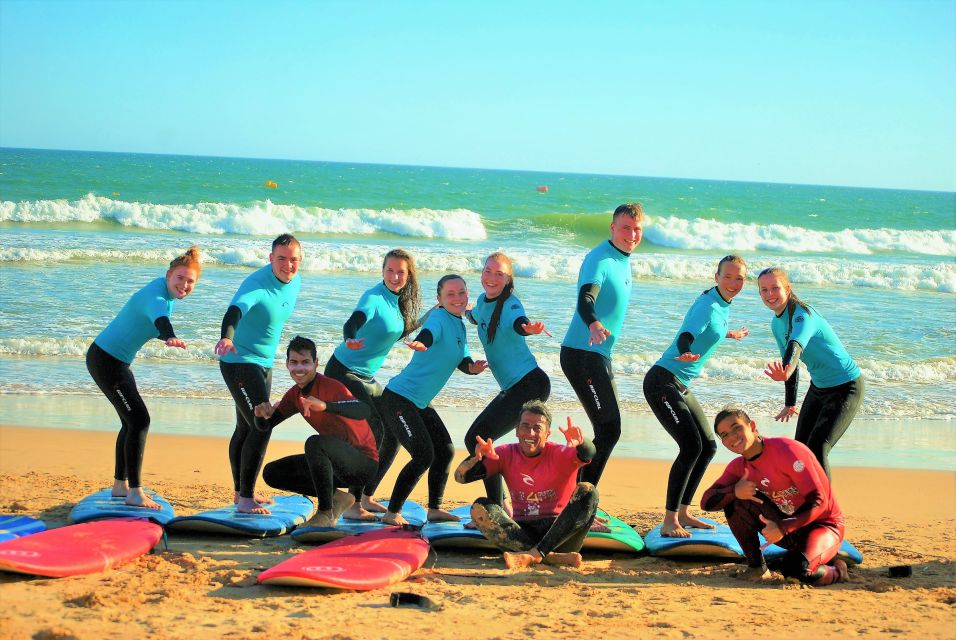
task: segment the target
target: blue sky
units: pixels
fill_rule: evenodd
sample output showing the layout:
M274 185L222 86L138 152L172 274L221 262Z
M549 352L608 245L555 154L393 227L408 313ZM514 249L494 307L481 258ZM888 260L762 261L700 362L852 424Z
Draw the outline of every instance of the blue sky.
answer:
M410 1L252 2L0 0L0 146L350 161L946 190L956 191L956 5L955 1L657 2L414 2Z

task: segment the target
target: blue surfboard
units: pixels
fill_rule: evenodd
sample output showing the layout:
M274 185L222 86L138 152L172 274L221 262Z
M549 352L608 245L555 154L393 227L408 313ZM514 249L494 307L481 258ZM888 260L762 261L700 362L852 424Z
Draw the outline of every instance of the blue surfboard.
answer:
M597 515L602 518L607 520L606 525L611 532L604 532L590 531L584 541L582 551L597 551L639 553L645 549L645 542L638 532L621 520L598 508Z
M432 545L437 548L486 549L496 549L497 547L491 542L477 529L466 528L465 525L471 523L471 505L463 505L449 511L462 519L460 522L429 522L424 525L422 532Z
M726 524L718 524L714 521L701 518L705 522L717 525L716 529L705 529L691 528L687 530L691 533L691 538L681 538L663 537L660 532L662 525L658 525L644 536L644 540L647 551L653 556L662 557L686 557L717 558L733 560L739 560L743 558L743 552L739 544Z
M83 498L74 506L69 515L69 521L74 524L98 520L133 517L138 518L145 518L163 526L175 516L173 506L164 498L153 491L146 489L146 494L162 507L158 510L126 505L123 497L112 497L110 488L106 488Z
M837 553L837 556L844 560L847 564L856 565L863 563L863 555L857 548L845 539ZM775 544L769 546L763 551L765 560L770 561L783 557L788 552ZM759 536L761 545L765 543L763 536Z
M274 497L275 504L265 505L271 512L270 514L248 514L238 512L235 504L186 516L174 518L167 523L167 530L172 532L214 533L259 538L279 536L290 531L310 518L315 513L315 506L309 498L299 495L282 495Z
M46 530L46 524L41 520L25 516L7 515L0 515L0 542L26 536L35 533Z
M292 534L292 538L298 543L323 543L346 536L383 528L387 526L380 521L383 514L376 514L377 519L373 521L364 521L348 520L342 517L337 520L334 527L304 527L296 529ZM402 515L413 526L420 527L424 525L427 519L427 511L419 504L412 501L406 501L402 510ZM382 505L388 506L388 502L383 500Z

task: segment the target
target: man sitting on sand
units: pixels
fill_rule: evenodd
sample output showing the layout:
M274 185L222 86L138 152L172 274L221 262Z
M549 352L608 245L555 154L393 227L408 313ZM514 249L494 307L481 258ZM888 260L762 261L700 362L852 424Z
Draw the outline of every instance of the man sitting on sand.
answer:
M311 436L305 442L305 453L290 456L268 463L263 470L263 479L270 487L317 497L319 510L305 526L332 527L338 518L356 500L348 492L336 491L336 487L362 486L375 475L378 463L376 442L366 419L370 414L369 406L355 399L341 382L317 373L317 354L315 342L297 335L288 345L286 366L295 383L275 406L266 401L254 407L255 428L266 432L293 415L299 412L319 434Z
M728 407L720 411L715 418L715 432L727 449L741 455L729 464L722 475L703 495L702 508L709 511L724 510L729 526L744 552L749 568L743 576L757 581L771 578L762 551L769 544L776 544L788 550L782 561L780 569L784 576L815 586L824 586L847 580L847 564L836 556L844 537L844 519L824 469L807 446L789 438L764 438L758 433L756 424L743 409ZM767 544L759 545L758 532L763 534Z
M472 521L486 537L504 551L504 561L509 568L528 567L543 563L580 567L582 560L580 550L594 518L598 503L598 490L590 483L577 481L577 472L595 456L595 447L568 418L568 428L560 430L567 440L566 447L549 442L551 415L544 403L534 400L523 404L516 432L518 443L494 447L491 439L485 440L478 436L475 454L463 461L455 471L455 479L460 483L468 483L501 474L508 486L514 517L510 517L501 505L485 497L477 499L471 507Z

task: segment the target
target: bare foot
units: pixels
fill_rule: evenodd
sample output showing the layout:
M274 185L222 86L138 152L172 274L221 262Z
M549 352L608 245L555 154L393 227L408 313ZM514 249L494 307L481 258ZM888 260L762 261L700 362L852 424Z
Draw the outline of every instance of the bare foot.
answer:
M751 582L764 582L771 581L773 577L770 571L763 567L747 567L746 569L740 570L733 574L735 578Z
M382 519L382 523L389 525L400 526L409 525L408 521L399 513L394 513L388 510Z
M112 488L111 497L125 497L129 494L128 480L114 480L114 484Z
M373 498L368 496L362 495L361 508L368 512L377 513L383 513L387 512L387 508Z
M601 524L606 525L610 522L610 518L596 514L594 520L595 522L599 522Z
M477 524L474 521L470 520L468 522L463 525L462 525L464 529L473 530L477 530L478 528Z
M713 530L717 527L715 525L704 521L694 516L687 514L680 514L678 521L682 527L689 528L709 529Z
M461 518L443 509L433 509L429 508L427 514L427 520L430 522L459 522Z
M379 520L375 514L365 509L360 503L357 502L352 504L347 510L342 513L342 518L347 520L362 521L366 521L370 522Z
M257 492L253 495L253 499L258 505L265 504L274 504L274 499L264 496ZM242 499L238 491L234 493L234 503L239 504ZM265 513L269 513L268 509Z
M260 514L267 515L271 513L269 509L265 507L255 499L251 498L244 498L240 497L236 503L236 508L239 513L256 514Z
M589 531L593 533L610 533L611 529L604 523L600 522L595 516L595 519L592 523L590 527ZM607 519L605 522L609 522Z
M671 522L665 521L661 526L661 531L660 535L663 537L684 538L688 538L692 537L690 533L684 529L681 525L675 522Z
M569 552L563 553L555 552L551 552L544 558L543 562L550 565L580 567L582 563L582 557L580 553L576 552Z
M334 528L336 519L332 510L329 511L317 511L312 518L301 526L305 527Z
M504 551L503 557L506 567L510 569L523 568L534 566L542 562L543 558L534 549L534 552L518 552Z
M846 582L849 578L849 574L848 567L845 561L840 558L835 558L832 563L832 565L837 571L838 575L835 582Z
M157 510L161 509L160 505L150 498L139 486L135 488L131 488L125 500L125 504L130 506L141 507Z
M332 512L336 521L340 516L355 503L355 498L351 494L336 490L333 496L333 507Z

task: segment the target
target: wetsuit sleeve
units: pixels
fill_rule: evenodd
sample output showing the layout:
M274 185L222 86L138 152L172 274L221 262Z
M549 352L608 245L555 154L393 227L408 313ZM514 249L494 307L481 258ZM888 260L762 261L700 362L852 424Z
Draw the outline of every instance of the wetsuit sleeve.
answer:
M684 332L679 335L676 346L678 353L682 354L690 352L692 344L695 336L689 332Z
M434 343L434 338L431 331L428 329L423 329L414 340L423 344L426 348L430 348Z
M523 315L515 320L512 326L515 332L519 335L524 336L530 335L523 329L523 325L530 324L530 319Z
M787 466L787 475L805 498L804 503L794 512L793 516L782 520L779 524L780 531L786 535L820 519L829 509L829 505L825 499L827 483L825 476L821 478L819 471L823 471L818 465L814 464L815 460L802 460L799 454L791 448L793 464ZM797 461L802 462L802 471L793 470Z
M590 462L594 457L596 453L596 448L592 441L586 438L583 442L576 447L577 456L580 461L586 464Z
M792 328L790 334L790 340L795 341L805 349L819 328L817 320L817 316L811 314L798 305L792 319Z
M359 329L364 325L367 320L367 316L363 311L355 310L343 326L343 335L344 339L354 339Z
M715 511L722 510L736 498L734 491L736 484L743 475L740 469L739 459L731 462L720 477L716 480L714 484L705 491L701 500L701 508L707 511Z
M295 402L294 396L296 389L294 387L285 393L277 405L271 417L266 419L255 417L255 426L258 431L264 432L269 431L293 414L298 412Z
M230 305L226 313L223 318L221 326L221 339L226 338L232 340L234 336L236 328L242 316L242 311L237 305Z
M601 288L599 284L595 283L590 283L582 286L579 291L577 302L576 311L582 319L588 328L594 322L598 320L595 311L595 304Z
M326 412L350 419L361 420L367 419L372 414L369 405L357 399L353 398L343 400L326 402Z
M487 477L487 471L483 460L477 462L473 467L466 472L463 477L463 482L468 483L483 479Z
M473 314L473 309L467 309L462 316L466 319L472 324L477 326L477 321Z
M367 419L371 414L371 407L366 403L355 398L346 386L339 381L325 376L317 376L316 380L310 390L318 396L326 405L326 412L350 419L361 420Z
M473 364L474 360L470 357L464 357L458 365L457 368L464 373L470 375L478 375L472 373L469 368L469 365Z
M155 319L154 324L158 331L158 339L164 342L172 338L176 337L170 320L168 316L161 316Z

